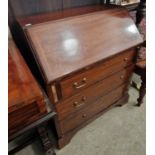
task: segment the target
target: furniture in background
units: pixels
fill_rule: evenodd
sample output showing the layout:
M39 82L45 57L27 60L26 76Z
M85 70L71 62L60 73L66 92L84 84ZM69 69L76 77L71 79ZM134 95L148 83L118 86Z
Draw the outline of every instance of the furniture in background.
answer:
M146 18L146 0L141 0L137 10L136 20L137 19L136 23L139 24L140 24L141 21ZM145 39L144 40L145 42Z
M109 0L106 0L105 2L106 4L110 4L124 7L128 9L130 15L136 24L136 22L137 18L136 18L138 7L139 9L140 0L111 0L113 1Z
M32 137L27 136L23 138L19 136L23 135L24 137L24 134L37 127L39 131L44 129L44 125L47 120L53 117L55 113L48 103L47 97L41 89L31 73L19 52L13 40L9 39L9 43L8 45L9 49L8 56L8 70L9 68L8 75L9 73L8 80L8 99L9 101L8 106L8 110L9 142L9 153L11 153L29 141ZM52 146L49 139L48 140L48 136L46 136L46 140L50 144L48 148L45 144L45 151L49 152L49 150L54 153L52 149ZM41 135L47 135L45 129L43 134L43 132L39 132ZM43 143L44 145L45 137L42 136ZM19 137L23 140L21 144L19 141Z
M37 83L30 72L26 65L24 61L12 40L9 40L9 51L8 55L9 63L9 75L8 79L9 85L9 92L8 90L9 96L9 102L8 106L9 116L9 136L14 133L36 120L42 116L47 113L46 107L43 94L40 89Z
M146 93L146 60L142 60L136 63L135 73L139 75L140 75L142 81L141 86L139 90L139 96L137 101L138 101L137 105L140 106L142 103L144 97Z
M133 11L136 10L140 2L140 0L106 0L105 3L108 4L116 5L126 7L129 11Z
M106 3L106 4L110 4L119 5L126 7L129 11L130 14L134 21L137 25L142 36L144 40L144 41L140 46L138 50L138 60L136 64L135 73L139 75L141 77L142 83L139 92L138 104L136 105L140 106L142 102L143 97L145 96L146 88L146 54L146 0L111 0L113 1L107 0ZM133 86L135 86L137 88L136 84L133 81Z
M58 139L58 145L60 149L67 144L68 144L74 134L81 128L112 107L116 105L125 104L128 100L128 88L135 64L135 60L137 53L137 46L142 43L142 39L133 21L130 17L126 9L120 7L104 5L99 5L65 10L52 13L40 14L35 16L21 17L17 18L17 22L23 39L30 49L26 54L27 59L32 58L36 63L43 80L43 84L53 105L56 109L58 115L54 118Z
M139 48L137 61L136 66L135 73L139 75L140 75L142 81L141 86L139 92L138 104L136 105L140 106L142 103L144 95L145 97L146 91L146 0L141 0L141 1L137 10L136 23L143 38L143 42Z

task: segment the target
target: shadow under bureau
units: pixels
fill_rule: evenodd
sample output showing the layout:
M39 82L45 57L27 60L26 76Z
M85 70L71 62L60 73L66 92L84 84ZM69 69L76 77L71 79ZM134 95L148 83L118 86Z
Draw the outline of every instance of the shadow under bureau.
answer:
M71 9L28 17L20 18L17 19L20 27L32 54L37 64L44 81L44 85L52 103L57 111L57 115L54 119L58 137L58 146L61 148L68 143L73 135L82 127L107 110L115 105L127 103L128 97L128 87L130 83L130 79L135 65L136 51L137 46L142 43L142 39L133 21L129 15L126 9L120 7L108 6L102 5L104 6L94 6Z

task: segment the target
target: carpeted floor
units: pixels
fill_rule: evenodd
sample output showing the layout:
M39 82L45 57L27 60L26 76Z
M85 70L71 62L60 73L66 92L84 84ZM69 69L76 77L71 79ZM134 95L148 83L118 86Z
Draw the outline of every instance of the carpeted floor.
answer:
M146 142L145 137L145 109L146 111L145 102L145 97L144 100L144 104L140 107L135 107L135 102L138 95L137 90L131 87L129 90L130 98L128 103L122 107L117 107L112 109L82 129L72 138L71 142L67 146L60 150L56 150L57 155L145 155L145 146ZM41 155L43 150L40 150L40 142L33 143L35 144L30 145L19 152L15 155ZM135 76L133 78L139 83L139 78Z

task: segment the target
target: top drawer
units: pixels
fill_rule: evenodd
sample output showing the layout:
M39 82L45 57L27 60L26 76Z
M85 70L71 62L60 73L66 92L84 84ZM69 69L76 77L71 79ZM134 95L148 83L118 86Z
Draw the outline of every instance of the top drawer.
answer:
M135 50L133 49L124 52L112 58L105 61L104 62L93 67L80 73L78 73L74 75L69 78L63 79L60 83L62 93L62 97L65 98L70 96L82 90L92 84L98 81L103 79L108 76L116 72L133 63L133 59L135 54Z

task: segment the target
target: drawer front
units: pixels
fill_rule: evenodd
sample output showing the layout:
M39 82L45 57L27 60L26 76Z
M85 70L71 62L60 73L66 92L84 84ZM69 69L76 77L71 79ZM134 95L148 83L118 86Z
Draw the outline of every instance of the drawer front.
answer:
M118 100L123 96L123 92L125 91L126 87L126 85L122 85L113 91L107 94L95 102L91 105L79 111L78 112L62 121L60 121L60 125L62 134L66 134L65 133L76 128L81 124L82 124L86 121L90 119L90 118L94 116L108 107Z
M128 79L130 78L133 71L133 67L132 66L125 69L118 72L119 73L114 74L107 78L89 87L77 94L71 97L64 100L63 100L56 105L56 109L58 114L58 118L59 120L63 119L68 115L75 112L80 109L95 101L97 99L110 91L111 91L120 85L130 80Z
M89 69L82 72L83 73L78 73L67 79L62 80L60 83L62 95L63 98L65 98L74 94L84 89L90 85L98 81L103 79L108 76L124 68L133 63L133 59L135 54L135 50L131 50L124 52L108 60Z

